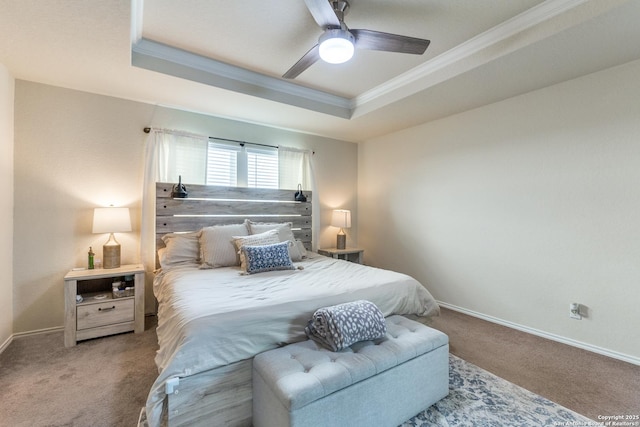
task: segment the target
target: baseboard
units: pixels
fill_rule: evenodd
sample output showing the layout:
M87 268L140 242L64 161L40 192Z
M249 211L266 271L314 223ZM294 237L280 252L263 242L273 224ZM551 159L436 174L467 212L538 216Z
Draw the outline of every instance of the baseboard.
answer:
M0 354L4 352L6 349L12 342L14 338L18 338L30 336L43 334L55 332L64 331L64 327L54 327L52 328L48 328L37 330L32 331L15 333L10 336L5 342L0 345Z
M2 345L0 345L0 354L2 354L6 348L10 345L13 339L13 335L12 335L8 337Z
M48 333L64 331L64 327L53 327L51 328L47 328L36 330L31 331L14 333L13 336L15 338L19 338L28 336L44 334Z
M589 351L636 365L640 365L640 358L622 353L603 348L561 336L518 324L488 315L440 301L436 301L440 306L452 310L493 323L494 323L544 338Z
M4 352L12 342L14 338L20 338L22 337L36 335L48 333L62 331L65 329L61 327L56 327L54 328L50 328L32 331L25 332L15 333L8 337L2 345L0 345L0 354Z

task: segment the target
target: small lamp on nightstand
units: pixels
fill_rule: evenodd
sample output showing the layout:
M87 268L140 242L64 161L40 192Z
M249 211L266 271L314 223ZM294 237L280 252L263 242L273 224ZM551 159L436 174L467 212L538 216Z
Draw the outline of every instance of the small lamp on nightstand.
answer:
M331 225L340 228L340 230L337 236L337 242L336 249L346 249L346 235L344 232L344 228L351 228L351 214L350 210L345 210L339 209L333 211Z
M120 267L121 253L121 249L120 245L115 238L114 233L119 232L131 232L131 223L129 209L123 208L107 207L109 208L95 208L93 222L93 233L110 233L109 240L103 246L103 268L107 269Z

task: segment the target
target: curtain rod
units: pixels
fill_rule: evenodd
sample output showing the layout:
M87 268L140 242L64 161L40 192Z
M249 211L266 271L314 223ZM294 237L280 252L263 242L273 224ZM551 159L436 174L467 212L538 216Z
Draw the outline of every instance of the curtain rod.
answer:
M272 148L279 148L278 146L263 144L244 141L239 140L229 139L217 137L213 137L209 136L208 138L214 140L219 140L238 143L239 145L243 146L246 144L257 146L260 146ZM150 127L146 127L142 129L146 133L150 133L151 129Z

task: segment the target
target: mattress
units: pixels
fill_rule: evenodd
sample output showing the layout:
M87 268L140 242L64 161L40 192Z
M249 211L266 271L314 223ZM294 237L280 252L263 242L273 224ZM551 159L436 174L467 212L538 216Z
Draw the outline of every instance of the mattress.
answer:
M408 275L312 254L308 259L296 264L297 270L274 271L250 275L242 274L238 266L203 270L191 265L160 272L154 280L154 292L159 303L157 332L159 347L156 357L159 375L152 387L147 402L147 416L151 425L159 425L164 397L164 385L167 379L174 377L186 377L250 358L261 352L306 339L304 328L314 311L318 308L356 300L367 300L375 303L385 316L396 314L404 315L433 316L439 314L439 308L433 297L423 285Z

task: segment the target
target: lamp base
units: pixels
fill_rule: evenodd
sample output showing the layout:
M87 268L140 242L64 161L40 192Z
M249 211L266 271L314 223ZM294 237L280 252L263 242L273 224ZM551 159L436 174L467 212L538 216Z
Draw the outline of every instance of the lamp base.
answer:
M103 268L106 269L119 268L121 265L121 248L120 244L116 241L114 236L112 232L108 241L108 242L103 245Z
M336 248L339 249L346 249L346 234L342 233L337 235L337 243Z

